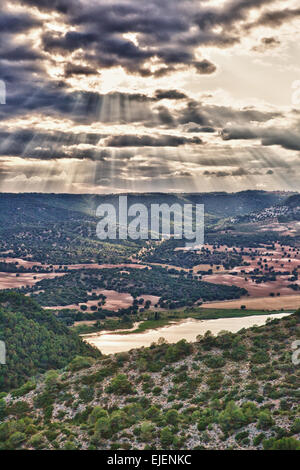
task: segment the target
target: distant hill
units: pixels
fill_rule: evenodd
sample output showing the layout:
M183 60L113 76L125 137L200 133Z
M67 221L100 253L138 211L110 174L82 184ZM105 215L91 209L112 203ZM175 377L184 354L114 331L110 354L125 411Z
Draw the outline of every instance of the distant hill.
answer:
M285 201L285 205L288 207L293 208L300 207L300 194L296 194L291 196Z
M255 211L249 213L244 215L239 215L233 218L233 223L241 223L275 221L281 222L298 221L300 220L300 194L294 194L284 199L275 205L270 206L262 209L256 208Z
M100 353L82 341L79 337L58 321L52 313L44 310L32 300L25 296L14 292L0 292L0 340L5 341L7 353L7 364L0 366L0 391L5 391L20 386L32 376L49 370L63 367L67 364L77 355L100 357Z
M61 220L65 221L75 217L76 219L94 217L98 205L102 203L111 203L117 206L119 195L84 195L62 194L40 194L36 193L24 194L15 194L1 193L0 198L0 226L4 223L10 226L15 223L26 223L43 222L47 223L53 221L57 222ZM158 193L128 194L128 204L143 203L148 207L152 204L159 204L163 203L172 204L177 202L184 203L204 204L206 213L221 217L227 217L246 214L282 203L287 197L287 193L279 192L253 191L252 190L234 193L217 192L207 193L190 193L174 194Z
M119 195L115 194L105 195L41 194L12 194L0 193L0 252L5 257L9 257L13 253L14 258L30 259L48 265L61 265L85 263L114 264L130 262L132 256L138 254L144 242L140 240L117 240L102 241L97 237L96 228L99 220L96 216L96 210L100 204L107 203L113 204L118 212ZM218 231L226 228L229 220L235 217L242 217L254 212L267 210L271 207L282 205L292 193L257 191L245 191L236 193L215 192L209 193L190 193L172 194L158 193L128 194L128 206L142 202L148 209L150 215L151 204L180 204L205 204L205 225L206 239L209 240L209 232ZM230 242L231 237L222 234L216 238L213 234L209 242Z

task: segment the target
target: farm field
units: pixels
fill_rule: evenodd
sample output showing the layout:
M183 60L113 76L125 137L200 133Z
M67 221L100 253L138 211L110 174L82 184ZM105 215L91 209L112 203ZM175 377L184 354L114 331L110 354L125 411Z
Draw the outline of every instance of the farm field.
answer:
M105 305L105 309L117 312L121 309L125 309L131 307L133 304L134 299L131 294L127 293L119 292L112 290L101 289L97 289L92 292L98 295L103 294L106 298ZM46 307L49 309L55 310L72 309L77 310L83 305L87 305L87 312L92 312L91 307L98 305L99 300L89 300L85 303L73 304L62 306ZM137 297L137 301L143 298L145 302L150 301L153 305L159 302L160 297L156 296L146 295L141 296Z
M145 284L144 292L138 294L137 299L143 298L146 303L148 299L148 309L153 310L155 304L161 309L165 305L158 305L161 295L153 295L147 286L152 276L150 271L160 269L173 274L177 273L185 284L189 278L194 283L199 281L214 285L233 286L247 291L247 296L242 295L240 300L232 299L229 305L230 299L219 302L215 305L227 308L231 305L235 308L247 302L251 308L263 308L274 309L297 308L298 297L295 292L300 289L300 282L298 278L298 270L300 266L300 254L298 249L292 246L275 243L271 246L249 247L228 247L224 245L217 245L205 244L202 249L193 255L194 266L190 268L177 266L170 260L170 264L148 262L144 259L137 262L113 264L81 263L61 266L44 264L27 259L8 257L1 258L3 262L10 263L10 267L17 263L16 269L20 266L31 271L36 265L50 271L45 273L28 272L14 273L0 272L0 289L21 289L25 287L33 289L32 294L44 296L43 292L47 291L47 285L41 281L57 278L73 271L78 272L90 271L95 275L117 269L121 278L125 275L131 276L135 270L143 271L147 268L149 281ZM104 288L92 289L93 293L98 295L103 293L106 297L105 310L117 312L124 309L131 309L135 303L131 293L112 289L109 284ZM77 303L73 302L46 306L57 311L65 309L76 310L80 309L82 305L86 305L86 312L90 313L98 307L98 299L88 299ZM228 270L227 261L224 257L224 264L206 263L198 263L203 257L203 252L205 259L220 257L222 263L222 254L227 253L231 256L235 256L235 266ZM194 304L201 302L201 292L199 298L195 296ZM181 255L189 256L188 252L180 251ZM143 248L143 259L148 250ZM157 276L157 271L153 271L153 277ZM88 283L86 283L86 292L88 292ZM28 291L26 295L32 295ZM174 253L179 251L175 248Z
M212 274L214 275L203 276L203 280L207 282L215 283L216 284L233 285L244 288L248 291L249 297L264 297L271 294L278 295L294 295L294 290L288 287L291 283L286 276L277 276L276 281L270 281L264 282L257 284L254 280L246 278L242 275L237 276L229 274ZM295 281L295 285L300 285L299 281Z
M239 308L243 305L245 305L247 309L255 310L256 309L267 310L271 311L276 310L290 310L292 311L298 309L300 304L300 295L288 295L290 296L270 297L246 298L242 298L238 300L218 302L203 303L201 307L211 309L211 308L224 309L235 309Z
M48 279L52 279L58 277L64 276L64 273L44 273L40 274L20 273L17 278L15 273L8 273L0 272L0 290L9 289L18 289L22 287L27 287L25 286L33 287L37 283L43 280Z
M88 211L77 211L77 204L76 211L68 209L61 213L62 221L57 234L57 209L53 209L51 221L46 217L46 213L35 211L39 218L34 232L22 219L19 227L14 213L4 220L2 231L6 230L0 245L0 290L15 289L33 298L42 305L60 315L61 322L95 321L114 314L121 319L124 315L128 315L133 322L138 314L146 318L156 311L158 317L162 312L183 311L187 308L214 306L240 309L241 305L246 305L247 309L276 309L297 308L300 296L300 281L297 276L300 266L300 240L298 240L299 224L298 220L281 222L274 220L252 221L248 215L229 220L233 227L227 227L220 214L215 219L214 231L207 231L204 245L197 251L186 250L178 240L173 239L142 243L127 242L123 243L104 243L89 235L95 226L95 218L86 215ZM13 227L13 231L7 232L7 227Z
M50 268L55 270L61 268L61 267L66 268L69 270L88 269L105 269L118 268L118 267L142 269L143 267L142 265L135 263L104 264L89 263L60 265L55 264L51 265L47 264L43 264L37 261L31 261L26 259L9 257L1 257L0 262L11 263L19 265L25 268L32 268L36 266L42 267L46 269L50 269Z

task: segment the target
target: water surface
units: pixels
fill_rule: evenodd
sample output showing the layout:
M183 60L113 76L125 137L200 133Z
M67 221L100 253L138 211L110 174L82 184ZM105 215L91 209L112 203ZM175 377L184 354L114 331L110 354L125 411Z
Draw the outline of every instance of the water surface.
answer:
M129 350L143 347L149 347L153 342L157 342L159 338L164 338L170 343L175 343L182 339L185 339L190 342L195 341L197 336L204 333L209 330L214 334L218 334L220 331L225 330L234 333L243 328L248 328L255 325L260 326L265 325L267 318L282 318L291 314L289 313L281 313L282 314L248 316L248 317L229 318L210 320L203 320L187 319L175 324L168 325L154 330L149 330L143 333L134 333L126 335L110 332L103 332L92 335L85 336L85 341L95 346L104 354L110 354L129 351Z

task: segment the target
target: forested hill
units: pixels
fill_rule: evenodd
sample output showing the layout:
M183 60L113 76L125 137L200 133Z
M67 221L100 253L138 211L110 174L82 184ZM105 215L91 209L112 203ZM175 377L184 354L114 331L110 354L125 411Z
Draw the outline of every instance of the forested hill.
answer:
M77 220L89 220L94 217L98 204L109 203L118 206L119 195L112 194L108 195L60 194L17 194L1 193L0 198L0 227L6 228L21 224L39 224ZM170 205L176 203L205 204L205 212L221 218L248 214L248 213L283 203L289 197L289 193L251 190L234 193L217 192L207 193L186 193L176 194L154 193L140 193L128 194L128 205L142 203L149 207L153 203L159 204L166 203Z
M65 367L76 355L100 357L100 353L82 341L79 337L58 321L52 313L44 310L36 303L23 295L12 292L0 292L0 340L5 341L7 353L6 365L0 365L0 391L5 391L18 387L27 381L30 377L48 370Z

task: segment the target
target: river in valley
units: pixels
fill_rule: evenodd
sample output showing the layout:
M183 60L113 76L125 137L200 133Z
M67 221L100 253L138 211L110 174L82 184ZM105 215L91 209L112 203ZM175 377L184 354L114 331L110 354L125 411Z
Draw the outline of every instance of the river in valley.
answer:
M202 320L188 319L156 329L152 329L142 333L121 334L114 332L103 332L84 336L85 341L92 345L96 346L103 354L111 354L129 351L129 350L144 347L149 347L153 342L157 342L160 338L164 338L169 343L175 343L182 339L193 342L199 334L203 335L206 331L210 330L215 335L224 330L229 331L233 333L237 332L243 328L248 328L255 325L260 326L264 325L268 318L282 318L291 314L289 313L282 313L278 314L261 315L233 318L227 318L211 320Z

